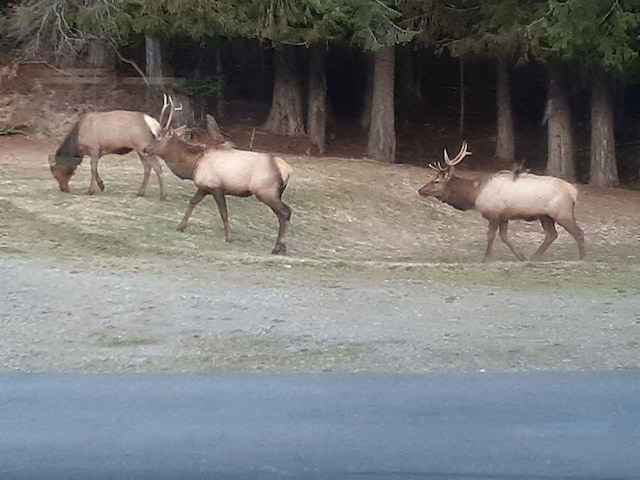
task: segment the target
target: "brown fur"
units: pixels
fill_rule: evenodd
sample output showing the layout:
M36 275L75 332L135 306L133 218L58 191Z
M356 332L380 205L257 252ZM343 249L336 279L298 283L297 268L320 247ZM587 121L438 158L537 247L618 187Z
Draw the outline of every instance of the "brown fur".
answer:
M231 237L225 195L243 197L254 195L262 202L269 206L277 217L279 222L279 232L272 254L286 253L285 239L291 216L291 209L281 199L291 174L291 168L282 158L254 152L247 152L226 148L207 147L202 145L193 145L181 139L171 130L165 130L158 139L151 142L144 150L146 154L161 156L172 172L181 179L191 179L198 189L190 201L186 212L177 229L182 232L187 228L189 217L196 207L208 193L216 200L224 226L226 242L231 242Z
M122 111L112 111L108 112L94 112L83 115L76 123L61 144L54 155L49 158L50 168L53 176L58 182L60 190L64 192L69 192L69 181L82 161L85 155L91 157L91 181L87 194L94 194L97 187L104 191L104 184L98 172L98 161L102 156L110 154L123 155L133 151L137 152L144 169L144 177L138 193L139 197L145 195L151 169L153 168L158 178L161 199L166 198L161 162L156 158L148 157L142 153L143 149L155 136L148 122L154 123L155 133L159 133L161 127L153 119L140 112Z
M485 261L491 256L496 232L499 228L501 239L520 261L526 258L508 241L508 221L516 219L531 221L539 219L545 232L545 240L531 259L540 259L550 245L557 237L555 223L562 225L574 238L578 246L580 260L585 257L584 237L583 232L575 221L574 213L577 191L571 184L555 177L538 176L526 173L515 175L510 171L485 176L478 180L471 180L458 177L453 174L453 167L438 173L435 178L417 191L422 196L432 196L460 210L477 209L489 223ZM515 183L518 188L511 188Z

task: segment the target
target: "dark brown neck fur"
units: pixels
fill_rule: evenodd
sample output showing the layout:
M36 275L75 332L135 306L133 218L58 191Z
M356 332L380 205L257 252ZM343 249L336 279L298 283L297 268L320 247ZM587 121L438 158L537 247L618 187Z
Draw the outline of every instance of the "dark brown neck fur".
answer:
M454 176L452 176L448 183L446 190L437 198L443 202L448 204L457 209L462 211L466 211L475 208L475 204L482 181L478 180L472 180Z
M84 118L84 117L77 121L72 130L67 135L55 153L56 164L63 167L75 170L80 163L82 162L83 156L79 151L78 144L78 136L80 125Z
M168 144L165 154L161 155L172 172L181 179L193 179L193 175L199 161L206 150L206 146L190 144L180 138L174 137Z

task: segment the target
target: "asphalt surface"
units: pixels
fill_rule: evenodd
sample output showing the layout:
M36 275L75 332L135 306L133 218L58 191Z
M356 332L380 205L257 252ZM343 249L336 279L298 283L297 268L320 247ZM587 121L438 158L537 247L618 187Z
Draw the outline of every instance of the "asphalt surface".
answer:
M550 373L454 375L338 374L298 375L236 374L209 375L183 374L0 374L0 478L5 479L356 479L625 479L640 478L640 372Z

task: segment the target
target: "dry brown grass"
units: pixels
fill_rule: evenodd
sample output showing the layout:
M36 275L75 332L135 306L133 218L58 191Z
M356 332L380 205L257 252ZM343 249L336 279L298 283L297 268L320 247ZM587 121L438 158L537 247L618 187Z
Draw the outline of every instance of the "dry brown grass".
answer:
M107 190L92 197L84 194L89 182L88 161L81 165L71 183L72 194L60 193L47 165L47 155L54 145L20 137L0 138L0 248L8 253L47 256L129 267L159 262L191 268L213 268L220 263L295 264L308 267L313 276L321 271L339 274L430 276L461 282L527 285L598 285L623 288L639 271L640 219L640 192L611 189L593 189L582 185L577 217L586 234L588 253L586 262L577 262L577 249L572 238L562 229L543 262L518 264L505 246L497 242L495 262L480 265L485 245L486 223L477 212L459 212L432 199L421 199L415 191L433 175L430 170L413 166L382 164L370 161L294 156L288 158L295 171L283 198L294 210L288 241L289 255L278 259L268 254L277 234L277 220L269 209L255 199L228 198L233 243L225 244L219 213L212 199L207 199L196 209L186 233L174 231L195 188L189 181L181 181L165 169L169 198L165 203L158 200L157 181L152 177L146 199L135 196L143 171L135 156L103 158L99 166ZM514 242L530 255L543 239L540 224L519 222L510 229Z

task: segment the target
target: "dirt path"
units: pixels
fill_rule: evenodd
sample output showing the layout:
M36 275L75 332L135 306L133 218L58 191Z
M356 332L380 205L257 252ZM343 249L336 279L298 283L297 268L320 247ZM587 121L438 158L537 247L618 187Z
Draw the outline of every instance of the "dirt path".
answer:
M295 266L245 266L192 273L149 268L139 273L97 271L57 262L7 255L0 256L0 326L0 370L62 371L184 371L362 371L459 372L555 369L623 369L640 367L640 296L638 292L615 293L527 292L497 287L453 287L429 281L344 278L337 280L299 276Z

